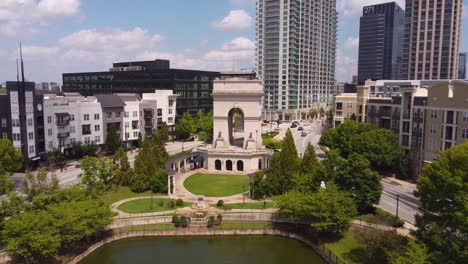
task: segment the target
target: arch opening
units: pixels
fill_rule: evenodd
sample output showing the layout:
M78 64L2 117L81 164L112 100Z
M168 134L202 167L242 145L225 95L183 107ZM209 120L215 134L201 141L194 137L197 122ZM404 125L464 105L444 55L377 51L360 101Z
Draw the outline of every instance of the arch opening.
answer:
M215 169L217 170L221 170L221 161L219 160L215 160Z
M244 164L242 160L238 160L237 163L237 171L243 171L244 169Z
M232 162L231 160L227 160L226 163L226 170L231 171L232 171L233 167Z
M229 137L229 141L230 145L236 146L243 147L244 137L244 115L243 111L239 108L232 108L228 113L228 123Z

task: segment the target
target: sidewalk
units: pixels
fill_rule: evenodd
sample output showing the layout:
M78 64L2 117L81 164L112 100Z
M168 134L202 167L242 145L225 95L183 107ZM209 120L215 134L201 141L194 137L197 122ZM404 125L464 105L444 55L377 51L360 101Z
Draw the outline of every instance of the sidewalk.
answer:
M406 222L405 222L404 226L399 228L395 228L390 226L378 224L374 224L366 222L361 220L356 220L356 219L352 221L352 225L361 228L369 228L381 230L386 231L396 231L396 233L402 236L408 237L412 237L410 233L412 230L416 230L416 227Z

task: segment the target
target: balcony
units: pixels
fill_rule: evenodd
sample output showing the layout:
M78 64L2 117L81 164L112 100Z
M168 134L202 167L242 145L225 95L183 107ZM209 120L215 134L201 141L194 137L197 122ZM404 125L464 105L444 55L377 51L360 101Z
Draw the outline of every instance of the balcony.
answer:
M69 132L59 132L57 135L57 137L60 139L67 138L71 135L70 134Z
M66 119L67 120L61 119L63 120L58 119L56 122L56 125L59 126L68 126L70 124L70 120Z

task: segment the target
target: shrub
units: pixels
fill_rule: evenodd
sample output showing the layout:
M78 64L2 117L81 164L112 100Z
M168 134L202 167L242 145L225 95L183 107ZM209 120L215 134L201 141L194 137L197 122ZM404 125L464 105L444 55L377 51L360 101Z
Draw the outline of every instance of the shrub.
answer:
M184 228L186 228L188 225L188 221L186 217L185 216L181 216L180 219L180 226Z
M210 216L208 221L207 226L208 228L212 228L214 226L215 222L215 218L214 216Z
M183 206L184 203L182 199L177 199L176 202L176 206Z
M217 216L217 220L222 221L222 214L218 214Z
M161 207L165 206L164 205L164 201L161 201L157 204Z
M179 227L181 223L181 222L180 218L176 215L175 214L172 218L172 223L174 223L175 227Z
M170 203L169 201L169 206L172 208L174 208L176 204L174 200L175 199L171 199Z
M218 207L223 207L224 205L224 201L223 200L219 200L216 205Z
M405 222L400 218L395 218L395 219L392 224L392 227L399 228L399 227L403 227Z

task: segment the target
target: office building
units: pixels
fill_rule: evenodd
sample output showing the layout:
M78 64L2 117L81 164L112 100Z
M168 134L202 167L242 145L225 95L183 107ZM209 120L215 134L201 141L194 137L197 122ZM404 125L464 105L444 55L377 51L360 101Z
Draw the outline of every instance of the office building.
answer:
M336 10L336 1L332 0L317 1L307 0L258 0L256 6L256 52L257 74L264 84L264 118L284 118L286 114L290 114L294 118L300 117L300 111L308 111L311 107L330 106L333 100L335 63L337 15Z
M406 0L403 57L402 78L409 80L454 79L458 79L459 53L459 48L463 0L433 0L429 1L411 0Z
M358 84L363 84L367 80L382 80L401 79L402 53L403 43L404 11L393 1L388 3L380 4L363 7L363 14L360 20L358 63Z
M84 97L76 93L66 93L62 96L51 94L44 94L44 122L45 132L46 152L50 151L54 149L58 149L66 154L71 146L75 143L89 144L94 143L98 145L104 144L103 115L101 105L96 98L92 96Z
M458 76L458 79L463 80L467 79L466 78L466 69L467 57L468 53L466 52L461 52L459 56Z

